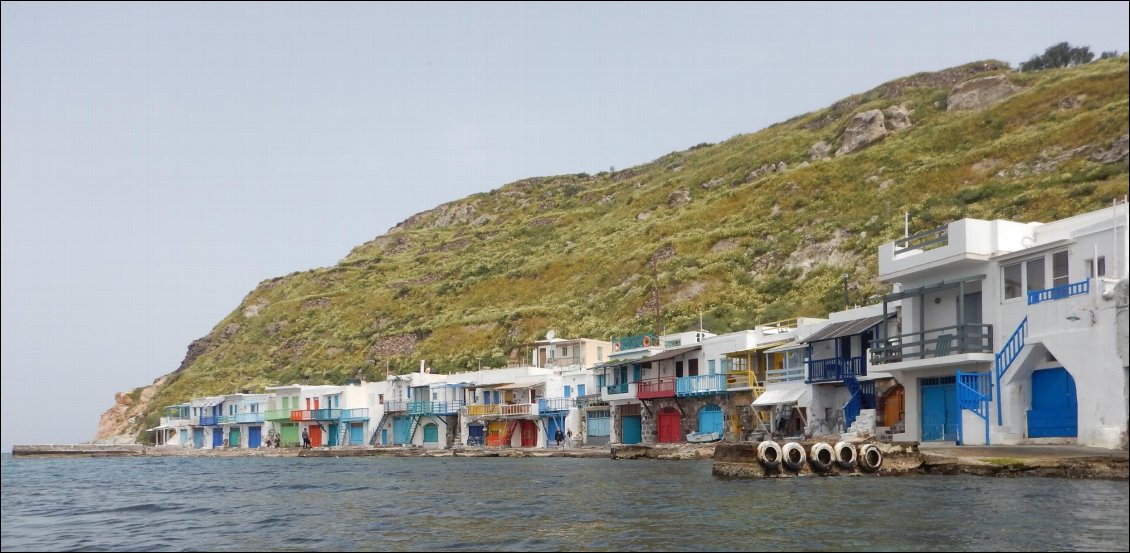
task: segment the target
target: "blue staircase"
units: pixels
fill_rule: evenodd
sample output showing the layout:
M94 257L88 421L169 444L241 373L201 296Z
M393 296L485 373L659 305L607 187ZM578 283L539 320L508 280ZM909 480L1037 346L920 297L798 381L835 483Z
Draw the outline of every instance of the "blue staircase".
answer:
M959 414L957 424L958 437L957 441L958 445L964 445L964 435L962 418L960 414L962 410L970 410L985 422L985 443L989 444L989 402L992 397L992 375L988 373L964 373L958 369L956 376L956 386L958 409Z
M373 446L385 445L380 443L380 435L381 431L388 419L390 415L388 411L385 411L377 425L374 428L374 430L369 442Z
M862 394L858 380L853 376L848 376L844 378L844 382L851 396L847 402L843 405L844 423L844 432L848 430L860 413L862 408Z
M1027 325L1028 319L1025 317L995 357L995 380L997 395L997 410L998 426L1003 424L1001 400L1001 388L1000 383L1001 379L1021 352L1025 346L1025 340L1027 333Z

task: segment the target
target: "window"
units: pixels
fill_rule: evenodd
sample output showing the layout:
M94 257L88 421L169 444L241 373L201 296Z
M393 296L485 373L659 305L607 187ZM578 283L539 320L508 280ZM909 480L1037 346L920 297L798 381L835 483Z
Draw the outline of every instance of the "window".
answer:
M568 355L568 347L566 346L562 346L561 349L561 357L567 357Z
M407 388L407 399L412 399L412 388L408 387L410 388Z
M1068 263L1068 252L1065 250L1053 254L1052 259L1052 287L1063 286L1069 284Z
M1021 296L1023 288L1022 283L1021 264L1017 263L1003 267L1004 299L1013 299Z
M258 403L255 403L251 404L251 412L253 413L257 413L259 412L260 404Z
M438 400L438 393L433 391L432 394L432 400L434 401Z
M716 362L712 359L711 359L707 361L708 374L714 374Z
M1088 278L1101 277L1106 276L1106 271L1105 256L1099 256L1096 261L1094 258L1086 260L1084 273Z
M577 387L577 395L580 396L584 396L585 394L585 385L583 384L578 384Z
M383 405L384 403L384 394L378 394L378 403L379 405Z
M1025 268L1027 280L1026 290L1030 292L1045 289L1045 263L1043 257L1025 262Z
M598 361L603 361L603 347L598 345L597 350Z
M698 376L698 359L690 359L688 362L688 376Z
M680 378L684 376L683 367L683 361L675 361L675 367L676 377Z
M564 397L568 398L571 397L571 386L567 385L565 386L564 387Z

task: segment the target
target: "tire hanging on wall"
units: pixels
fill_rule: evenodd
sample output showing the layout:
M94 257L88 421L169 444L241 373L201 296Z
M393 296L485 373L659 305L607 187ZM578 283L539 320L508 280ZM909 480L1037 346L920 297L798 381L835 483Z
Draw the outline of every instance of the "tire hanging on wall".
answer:
M872 444L866 444L860 448L858 462L862 470L866 472L876 472L881 466L883 459L882 453L876 445Z
M846 469L850 469L854 467L857 460L857 456L855 448L849 442L841 441L834 446L834 451L837 464L842 468Z
M782 456L782 449L775 441L763 441L758 445L757 452L757 458L760 464L765 468L770 470L775 469L780 465Z
M795 442L790 442L785 445L782 450L782 462L786 468L793 472L798 472L804 467L807 457L803 446Z
M815 471L820 473L827 472L836 461L835 454L831 445L821 442L813 445L810 451L810 463Z

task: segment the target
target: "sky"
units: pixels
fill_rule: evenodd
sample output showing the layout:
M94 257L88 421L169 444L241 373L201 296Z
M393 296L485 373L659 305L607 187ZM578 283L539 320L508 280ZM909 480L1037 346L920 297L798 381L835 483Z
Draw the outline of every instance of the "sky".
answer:
M263 279L332 264L414 213L526 177L625 168L703 142L717 142L811 111L894 78L992 58L1018 64L1061 40L1100 51L1130 49L1130 3L946 4L359 4L3 3L0 178L2 185L2 387L0 447L29 443L73 443L92 439L100 415L120 392L150 383L179 366L190 341L205 335Z

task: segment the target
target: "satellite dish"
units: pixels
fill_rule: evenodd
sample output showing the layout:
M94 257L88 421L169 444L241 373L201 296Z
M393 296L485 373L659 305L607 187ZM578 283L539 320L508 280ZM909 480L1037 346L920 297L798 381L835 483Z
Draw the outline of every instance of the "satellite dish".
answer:
M549 330L546 335L547 340L553 340L556 336L556 334L554 330Z

